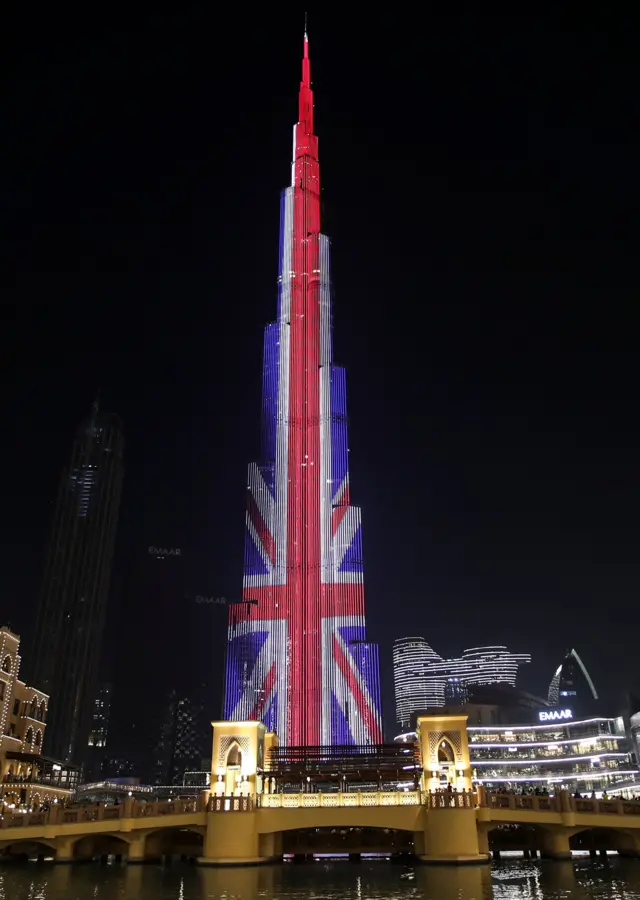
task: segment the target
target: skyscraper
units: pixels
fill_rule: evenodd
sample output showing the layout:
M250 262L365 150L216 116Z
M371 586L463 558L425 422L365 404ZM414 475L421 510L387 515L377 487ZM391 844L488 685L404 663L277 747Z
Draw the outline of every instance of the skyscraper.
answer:
M225 716L230 719L259 719L278 733L281 743L298 746L380 742L382 736L378 648L366 641L360 509L351 505L348 466L345 371L333 364L329 240L321 231L318 141L314 133L308 37L304 35L298 123L294 126L291 184L281 194L278 320L266 327L264 345L261 463L250 465L248 475L243 598L251 602L231 608L227 652Z
M586 712L598 698L594 684L584 664L575 649L570 649L566 654L562 662L555 672L550 684L548 694L548 701L553 705L561 705L574 706Z
M495 684L505 684L515 687L519 666L531 661L530 654L513 654L502 645L466 649L460 658L445 659L435 652L422 637L398 638L394 643L393 657L394 663L394 680L397 723L404 728L409 728L412 713L432 707L442 707L448 702L465 703L469 688Z
M422 637L408 637L395 640L393 648L393 665L397 722L403 727L409 727L412 712L445 705L445 679L430 679L426 677L428 660L441 663L442 659Z
M123 472L123 437L121 425L117 417L99 412L96 402L89 418L78 428L69 465L62 475L48 547L38 611L32 656L33 678L51 697L47 743L48 752L54 757L79 763L84 760L91 725L96 678L109 591Z
M95 780L100 776L102 764L107 756L107 744L109 733L112 691L111 684L103 683L94 697L91 718L91 724L86 755L86 765L84 775L85 782Z
M202 703L180 695L174 689L169 695L156 752L154 779L155 784L160 785L182 784L185 771L201 769L202 760L209 746L210 728L206 720Z

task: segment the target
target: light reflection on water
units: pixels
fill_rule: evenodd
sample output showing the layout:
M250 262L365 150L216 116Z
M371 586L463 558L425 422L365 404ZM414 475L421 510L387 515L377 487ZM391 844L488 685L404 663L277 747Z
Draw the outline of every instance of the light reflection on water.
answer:
M487 867L456 868L415 866L413 880L400 878L407 868L383 862L355 864L325 861L311 864L227 869L198 868L180 865L164 868L157 866L100 866L96 864L71 866L11 865L0 867L0 900L202 900L640 900L640 861L622 859L612 856L605 861L593 861L585 857L565 862L510 860Z

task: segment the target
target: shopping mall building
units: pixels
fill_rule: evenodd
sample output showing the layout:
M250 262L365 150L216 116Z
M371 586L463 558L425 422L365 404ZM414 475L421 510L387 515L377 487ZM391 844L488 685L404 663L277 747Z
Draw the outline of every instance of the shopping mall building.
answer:
M632 742L626 733L624 719L592 715L585 717L567 706L512 710L512 722L507 724L509 710L489 705L469 704L463 707L437 710L439 714L464 713L468 715L468 738L474 780L488 789L525 790L545 789L552 793L561 788L584 794L608 792L615 794L640 791L640 778ZM417 734L411 731L397 737L396 741L413 742ZM444 785L447 779L447 761L443 759L441 775Z

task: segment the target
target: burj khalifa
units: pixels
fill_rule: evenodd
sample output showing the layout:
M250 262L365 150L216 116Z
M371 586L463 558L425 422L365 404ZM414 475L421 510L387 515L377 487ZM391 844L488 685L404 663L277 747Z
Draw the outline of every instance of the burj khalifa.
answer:
M277 320L265 328L262 409L262 452L260 462L249 465L248 477L243 592L243 603L231 607L227 644L225 718L233 720L260 720L279 737L280 743L292 746L326 746L382 743L382 729L378 647L366 639L360 508L351 506L345 370L333 364L330 240L321 230L318 143L314 130L308 37L305 33L297 123L294 127L291 183L281 194Z

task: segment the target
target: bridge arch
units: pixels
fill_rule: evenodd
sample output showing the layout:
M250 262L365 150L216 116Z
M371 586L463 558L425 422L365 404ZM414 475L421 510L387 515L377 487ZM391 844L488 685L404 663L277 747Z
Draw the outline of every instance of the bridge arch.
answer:
M205 826L176 826L158 828L148 832L145 839L145 855L150 858L174 855L184 856L188 858L198 858L204 854L204 846Z
M56 848L56 844L55 840L50 841L45 839L41 839L35 840L26 838L23 838L1 843L0 850L0 858L5 857L16 857L25 856L29 858L40 857L40 856L49 857L55 856Z
M545 840L553 831L553 827L538 823L523 823L519 822L509 823L488 823L485 832L488 841L487 850L498 851L543 850Z
M415 834L412 830L368 825L358 826L345 826L338 825L310 828L288 829L282 832L282 852L286 854L305 854L329 852L342 853L368 853L410 854L415 852Z
M132 839L116 833L97 833L79 836L72 842L73 856L78 859L89 859L97 856L114 855L127 856Z
M588 827L575 829L569 839L570 850L597 851L616 851L624 855L640 853L640 837L635 830L629 830L612 826L605 827Z

